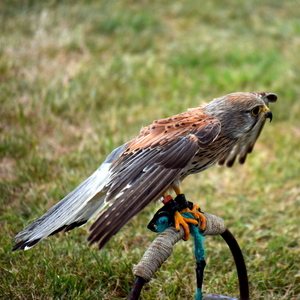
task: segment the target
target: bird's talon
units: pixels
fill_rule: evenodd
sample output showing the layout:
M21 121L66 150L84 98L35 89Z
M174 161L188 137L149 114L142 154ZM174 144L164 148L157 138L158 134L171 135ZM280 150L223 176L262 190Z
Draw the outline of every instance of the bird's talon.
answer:
M200 223L201 221L200 226L200 228L203 232L206 228L207 224L206 217L202 214L201 213Z
M189 220L188 223L191 223L197 225L199 222L200 220L200 226L199 226L202 231L204 231L206 228L206 217L200 211L200 207L198 205L194 205L192 209L187 208L182 210L180 213L188 212L192 214L194 216L196 220L190 219L187 220ZM195 221L197 222L195 224L194 221Z
M183 217L183 220L187 223L193 224L194 225L198 225L198 221L194 219L187 218Z
M184 232L184 236L183 238L185 241L189 239L189 236L190 232L189 227L186 221L191 219L184 218L179 212L175 212L174 219L174 226L177 231L181 230L180 229L180 224L183 228Z
M183 237L184 242L185 241L189 240L189 236L190 232L189 231L185 231L185 233Z

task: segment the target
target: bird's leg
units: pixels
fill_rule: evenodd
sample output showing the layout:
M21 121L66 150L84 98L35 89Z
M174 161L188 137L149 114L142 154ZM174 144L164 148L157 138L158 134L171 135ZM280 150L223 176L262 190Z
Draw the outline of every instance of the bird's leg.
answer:
M175 185L171 185L172 190L173 189L177 196L181 194L183 194L180 187Z

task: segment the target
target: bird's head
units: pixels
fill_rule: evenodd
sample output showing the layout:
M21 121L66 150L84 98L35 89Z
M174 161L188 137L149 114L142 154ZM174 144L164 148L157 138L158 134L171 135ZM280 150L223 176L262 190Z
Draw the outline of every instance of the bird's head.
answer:
M221 122L221 133L232 138L237 139L241 138L255 127L260 122L264 122L268 118L272 121L272 113L268 107L269 103L275 102L277 99L277 95L273 93L259 92L248 93L244 92L239 92L226 95L222 97L213 100L204 107L205 112L209 115L215 116Z

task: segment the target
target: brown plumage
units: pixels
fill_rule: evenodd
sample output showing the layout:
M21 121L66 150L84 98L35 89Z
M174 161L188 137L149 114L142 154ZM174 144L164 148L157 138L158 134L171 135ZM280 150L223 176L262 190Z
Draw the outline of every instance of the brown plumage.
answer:
M102 211L102 213L90 228L91 232L88 239L90 243L99 242L99 249L133 217L152 201L158 199L172 186L179 187L181 181L190 174L201 172L216 163L221 165L232 166L237 156L241 164L245 161L247 154L251 152L267 118L272 118L272 114L268 108L269 103L275 102L277 98L276 94L262 92L258 93L236 93L217 98L208 103L178 115L157 121L142 129L140 133L136 138L114 150L96 172L37 221L31 224L15 237L16 244L13 249L28 249L45 237L63 229L68 230L85 223L95 214Z

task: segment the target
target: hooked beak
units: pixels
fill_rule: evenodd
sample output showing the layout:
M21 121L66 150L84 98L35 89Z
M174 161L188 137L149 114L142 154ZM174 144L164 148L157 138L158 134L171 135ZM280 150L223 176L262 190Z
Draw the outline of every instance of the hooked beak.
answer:
M264 115L263 113L262 118L266 119L269 118L271 123L273 116L271 110L267 107L265 107L264 111Z
M273 116L271 111L268 111L268 112L264 114L265 119L266 118L269 118L271 123Z

